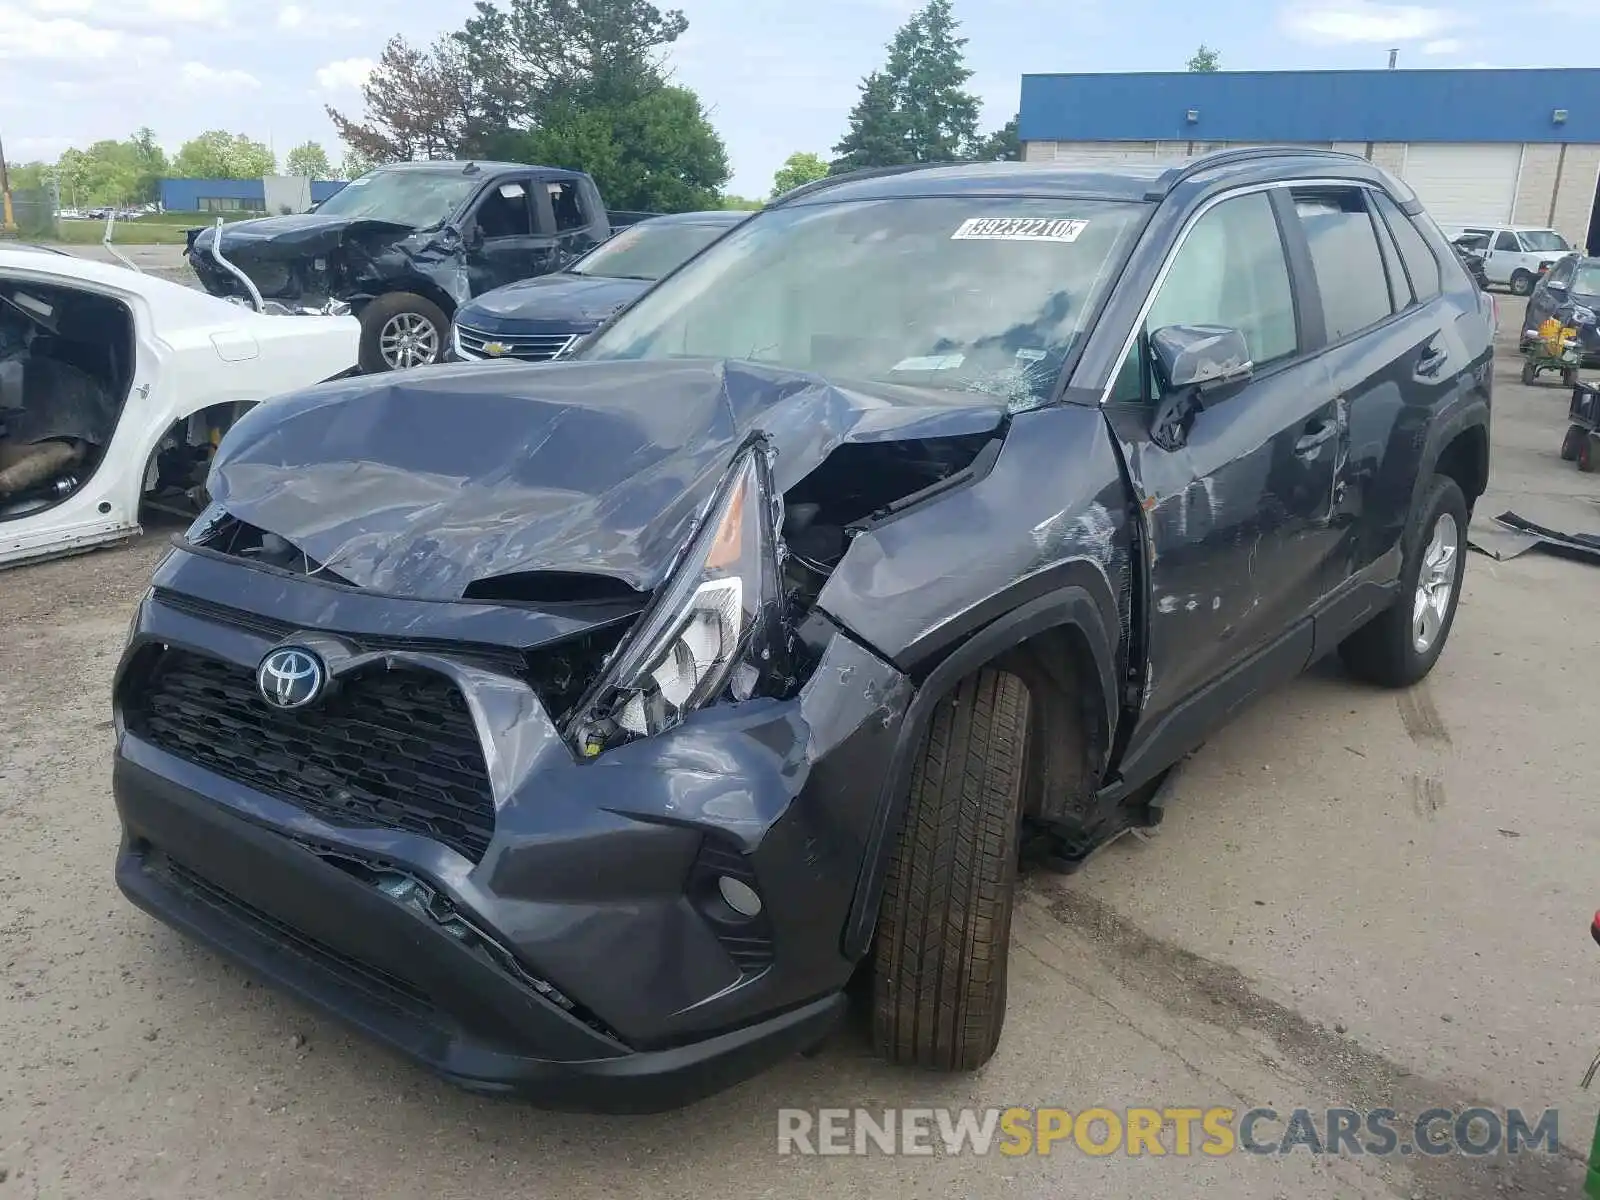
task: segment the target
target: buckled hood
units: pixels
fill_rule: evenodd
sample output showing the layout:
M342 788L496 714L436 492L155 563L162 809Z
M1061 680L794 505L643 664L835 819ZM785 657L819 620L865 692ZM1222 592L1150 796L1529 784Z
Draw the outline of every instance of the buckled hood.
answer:
M644 592L659 586L741 444L760 431L776 451L773 476L780 493L806 476L840 444L976 434L997 428L1007 415L1005 401L984 395L874 384L871 391L837 387L806 373L712 360L445 367L330 384L259 405L236 424L217 452L209 484L212 499L235 518L282 537L337 576L357 586L419 598L456 599L474 581L515 573L551 571L605 574Z

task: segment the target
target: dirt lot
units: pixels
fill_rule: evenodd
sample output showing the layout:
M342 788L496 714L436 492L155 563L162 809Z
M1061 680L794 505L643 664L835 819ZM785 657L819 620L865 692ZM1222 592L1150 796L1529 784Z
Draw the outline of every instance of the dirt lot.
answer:
M1151 841L1120 841L1073 879L1029 875L1014 936L1010 1018L998 1058L977 1077L949 1079L894 1072L875 1064L858 1029L841 1032L824 1051L682 1113L638 1120L553 1115L462 1095L257 986L134 910L114 890L108 686L128 618L163 542L152 537L133 547L0 574L0 708L6 728L0 785L0 1197L200 1197L769 1196L1190 1196L1253 1198L1577 1196L1595 1106L1576 1086L1600 1030L1600 955L1586 935L1600 833L1592 769L1600 703L1588 630L1600 569L1531 552L1504 564L1475 554L1449 651L1427 684L1403 695L1358 688L1326 665L1251 711L1200 752L1178 783L1167 822ZM779 1159L774 1150L779 1106L1002 1105L1390 1106L1405 1111L1472 1104L1559 1109L1564 1155L1514 1159L1234 1157L1213 1160L1112 1157ZM1559 388L1521 388L1509 358L1500 364L1493 489L1479 515L1510 507L1567 528L1600 529L1600 480L1557 460L1565 404Z

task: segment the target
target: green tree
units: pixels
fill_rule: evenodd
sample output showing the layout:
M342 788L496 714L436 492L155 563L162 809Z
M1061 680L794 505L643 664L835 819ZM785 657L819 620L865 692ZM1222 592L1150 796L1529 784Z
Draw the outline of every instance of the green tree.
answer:
M242 133L231 135L222 130L208 131L185 143L172 161L172 171L175 176L187 178L259 178L276 173L276 158L268 147Z
M348 180L356 179L370 171L376 164L354 148L346 147L342 162L333 178Z
M708 120L695 93L683 87L660 87L626 104L590 107L569 105L549 111L543 124L533 131L509 131L490 140L489 153L518 160L585 171L594 178L608 206L619 210L679 212L721 207L721 189L730 177L725 147Z
M829 172L829 166L819 155L809 152L797 152L790 155L775 174L772 193L774 197L810 182L826 177Z
M50 187L54 174L54 168L49 164L39 161L25 163L7 163L7 172L12 189L16 192L41 190Z
M977 145L973 157L981 161L1020 161L1022 157L1022 148L1018 133L1018 117L1014 116L1003 126L990 134Z
M476 13L457 36L473 76L484 81L483 114L486 127L531 129L563 119L574 106L585 109L627 105L666 83L663 61L668 47L686 31L688 22L680 10L663 10L646 0L477 0Z
M863 168L895 166L916 162L911 149L909 128L898 105L893 81L882 72L873 72L863 80L860 97L849 115L849 126L845 138L833 148L835 157L829 170L834 174Z
M1187 60L1187 71L1201 73L1214 73L1220 71L1221 67L1220 52L1202 43L1195 53Z
M967 39L960 37L950 0L930 0L895 33L884 68L863 80L860 99L850 115L849 132L835 150L834 170L956 160L967 156L978 142L979 99L965 87L973 74L964 62Z
M314 141L308 141L295 147L288 152L285 162L285 173L291 176L302 176L320 180L332 179L333 170L326 152L320 144Z
M159 180L168 173L168 161L165 152L156 140L156 134L148 127L140 127L129 140L128 144L135 173L135 194L132 198L140 202L150 202L156 200L159 194Z

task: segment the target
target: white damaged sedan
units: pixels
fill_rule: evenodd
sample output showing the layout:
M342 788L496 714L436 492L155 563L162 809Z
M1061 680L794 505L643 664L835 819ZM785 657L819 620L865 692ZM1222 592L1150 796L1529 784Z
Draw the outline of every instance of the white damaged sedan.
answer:
M166 495L186 501L199 495L212 451L232 423L254 403L354 371L360 332L354 317L330 315L268 315L136 270L27 246L0 243L0 566L87 549L138 534L141 503Z

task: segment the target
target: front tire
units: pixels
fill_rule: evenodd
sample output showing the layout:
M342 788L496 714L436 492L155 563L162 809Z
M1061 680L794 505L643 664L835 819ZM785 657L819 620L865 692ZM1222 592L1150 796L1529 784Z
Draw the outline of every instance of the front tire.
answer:
M1516 296L1526 296L1532 293L1534 282L1534 276L1526 270L1520 269L1514 272L1510 280L1510 289Z
M1026 774L1030 693L1015 675L986 668L966 678L938 705L912 777L908 811L889 866L875 941L873 992L874 1049L893 1064L949 1071L975 1070L989 1060L998 1044L1005 1017L1008 951Z
M1407 547L1401 573L1401 589L1393 604L1342 642L1338 651L1348 670L1358 678L1387 687L1409 687L1430 673L1445 645L1457 610L1465 568L1469 514L1464 496L1455 480L1436 474L1421 497L1416 519L1406 533Z
M1577 466L1580 472L1587 473L1592 473L1600 468L1600 433L1591 433L1583 439L1578 448L1576 458Z
M436 304L422 296L410 293L391 293L376 298L362 310L359 364L363 373L372 374L432 364L441 360L449 330L449 319Z
M1535 384L1537 377L1537 369L1531 359L1525 358L1521 370L1521 382L1525 385L1531 386Z

